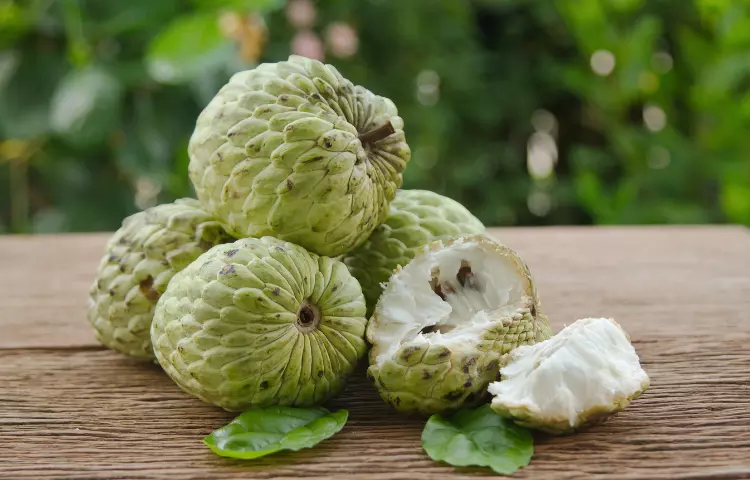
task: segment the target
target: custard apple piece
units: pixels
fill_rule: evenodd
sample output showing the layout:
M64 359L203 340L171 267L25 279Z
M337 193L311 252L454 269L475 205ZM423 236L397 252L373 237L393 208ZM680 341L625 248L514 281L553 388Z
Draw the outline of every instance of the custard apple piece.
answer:
M605 420L614 414L623 410L649 387L650 379L641 366L639 358L626 333L618 323L610 318L587 318L578 320L544 342L516 348L501 359L500 381L491 383L488 390L494 397L490 406L501 415L512 418L519 425L556 434L568 434Z
M174 274L180 271L201 254L214 245L236 240L224 231L220 224L202 209L197 199L183 198L171 203L156 206L134 214L123 220L121 227L108 240L98 266L96 279L90 287L87 305L87 317L99 342L107 347L136 358L154 359L150 337L150 327L156 303Z
M461 235L482 234L486 232L484 225L471 212L458 202L448 197L426 190L399 190L390 205L389 214L384 223L377 227L374 232L363 245L344 255L342 259L360 283L364 292L368 308L368 318L372 313L376 303L382 292L382 285L386 283L396 268L407 264L425 244L440 239L446 239Z
M230 411L241 411L253 406L282 405L304 406L319 405L340 393L358 361L366 354L365 331L366 325L364 297L358 283L342 262L312 253L297 245L271 237L243 239L213 248L199 257L189 266L173 278L157 306L151 333L158 362L180 388L202 400Z
M403 132L403 122L393 102L347 80L334 67L312 59L291 55L287 61L262 64L253 69L234 74L199 115L189 143L189 176L201 201L238 237L271 236L298 244L313 253L335 257L360 245L387 216L389 203L402 183L402 174L410 159L411 153Z
M422 415L449 413L461 408L476 406L488 400L487 390L488 384L498 378L498 367L501 356L519 345L532 344L550 337L551 333L547 318L540 312L540 304L529 269L516 252L484 235L471 235L431 242L418 251L415 257L403 267L398 267L381 295L367 329L367 339L372 345L369 355L368 377L374 384L383 399L398 411Z

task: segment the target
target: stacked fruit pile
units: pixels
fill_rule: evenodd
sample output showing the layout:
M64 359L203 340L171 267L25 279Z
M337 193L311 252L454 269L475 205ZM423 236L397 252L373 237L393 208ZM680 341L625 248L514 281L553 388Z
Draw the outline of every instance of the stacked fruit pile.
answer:
M198 197L160 205L128 217L108 243L90 294L89 318L101 343L124 354L156 361L185 392L232 412L273 405L301 407L318 406L340 393L359 361L369 352L368 376L384 400L400 411L431 415L484 404L494 392L493 409L532 425L558 432L578 428L592 410L610 413L623 407L649 384L623 331L613 322L588 319L581 328L606 337L619 353L592 351L604 372L609 358L632 369L633 382L611 381L604 395L576 401L577 414L557 404L544 409L523 403L534 397L532 379L518 387L518 369L544 377L542 388L552 390L568 382L558 369L555 385L549 384L550 364L574 364L559 356L572 341L571 356L581 354L575 335L553 338L529 269L517 253L488 236L482 223L458 202L429 191L399 189L411 154L395 104L347 80L332 66L293 55L286 61L265 64L234 75L199 115L189 146L189 175ZM498 387L507 369L511 377L505 389ZM576 366L584 371L589 359Z

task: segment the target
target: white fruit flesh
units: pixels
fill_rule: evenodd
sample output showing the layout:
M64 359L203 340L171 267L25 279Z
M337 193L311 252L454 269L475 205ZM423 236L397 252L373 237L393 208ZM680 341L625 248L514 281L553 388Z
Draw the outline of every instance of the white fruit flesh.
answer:
M529 308L530 282L511 256L500 254L491 246L486 246L484 242L469 241L454 243L418 256L393 276L379 303L378 328L373 329L375 362L379 364L393 356L402 344L410 342L420 345L439 345L458 348L463 344L473 348L481 334L491 324L521 308ZM437 292L443 293L444 300Z
M588 417L601 417L622 409L633 399L648 387L649 377L640 365L639 358L624 331L614 320L605 318L586 318L569 325L552 338L534 345L519 347L510 352L500 371L502 380L491 384L488 389L493 396L492 407L498 411L520 419L522 424L550 431L565 431L586 423Z

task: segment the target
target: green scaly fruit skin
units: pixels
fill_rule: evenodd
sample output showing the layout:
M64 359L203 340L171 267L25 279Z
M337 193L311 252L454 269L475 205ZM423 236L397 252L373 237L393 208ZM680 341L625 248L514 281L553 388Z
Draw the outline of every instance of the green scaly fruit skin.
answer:
M241 239L233 243L214 247L173 278L157 306L150 333L158 362L181 389L206 402L231 411L241 411L251 407L272 405L307 406L319 405L339 394L357 363L366 353L365 331L366 325L364 296L359 285L342 262L312 253L297 245L271 237ZM310 316L300 313L306 309Z
M347 80L334 67L312 59L291 55L287 61L262 64L253 69L235 74L200 114L189 143L189 176L202 203L239 238L271 236L300 245L312 253L333 257L343 254L364 242L388 214L388 205L402 183L402 175L412 155L403 131L403 122L393 102ZM395 132L379 140L362 142L357 136L391 122Z
M172 203L155 206L127 217L120 227L108 241L97 269L97 276L90 288L87 309L87 317L93 328L96 337L103 345L127 355L142 359L154 359L150 336L150 328L156 303L172 277L200 255L214 245L236 240L224 231L220 224L201 208L197 199L183 198Z
M413 258L421 247L435 240L446 239L460 235L479 234L486 232L485 226L467 209L457 201L430 191L422 190L399 190L391 203L388 217L374 232L363 245L343 256L343 260L362 286L368 306L368 318L371 314L382 292L382 285L386 283L397 267L405 265Z
M552 337L552 331L547 316L539 312L541 305L530 271L524 261L511 249L494 241L485 235L471 235L447 240L431 242L418 252L415 258L432 250L438 250L455 242L472 241L478 242L482 248L494 250L496 254L510 257L527 282L527 295L522 299L523 305L513 313L485 330L473 347L459 350L438 345L430 346L413 342L405 342L394 355L380 364L376 364L376 357L388 345L378 345L375 336L382 323L380 316L382 297L368 325L367 339L373 346L369 354L370 365L367 372L368 379L374 384L383 400L401 413L422 417L438 414L450 414L462 408L471 408L487 402L490 398L487 388L490 383L499 379L499 366L502 356L520 345L531 345ZM397 273L403 268L398 266Z

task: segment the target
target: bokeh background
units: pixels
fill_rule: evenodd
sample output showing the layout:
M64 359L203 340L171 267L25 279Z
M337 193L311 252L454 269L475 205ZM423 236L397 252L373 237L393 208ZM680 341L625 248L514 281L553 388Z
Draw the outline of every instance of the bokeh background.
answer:
M186 147L197 115L233 72L295 53L333 63L347 78L395 101L404 119L413 158L405 174L405 188L427 188L461 201L488 225L731 223L750 225L750 2L725 0L590 0L562 1L485 0L291 0L0 0L0 233L115 230L123 217L140 209L193 194L187 175Z

